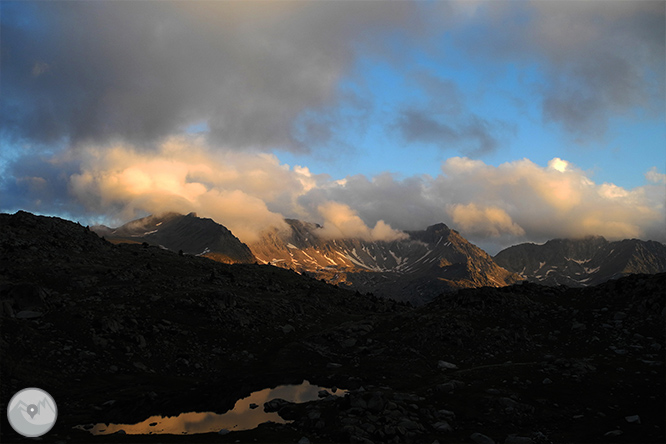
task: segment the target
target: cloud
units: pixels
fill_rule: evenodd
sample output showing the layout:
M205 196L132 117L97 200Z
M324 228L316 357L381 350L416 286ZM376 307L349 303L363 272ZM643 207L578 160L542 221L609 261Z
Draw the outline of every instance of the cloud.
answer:
M408 109L400 112L396 125L397 129L408 143L424 143L433 144L442 149L456 149L474 156L490 153L498 147L498 141L493 133L497 131L496 125L491 124L490 122L475 115L471 116L463 122L458 121L452 124L444 123L443 119L427 110Z
M498 237L504 234L519 236L525 235L525 231L520 226L513 222L510 216L501 208L489 206L490 207L479 208L474 202L466 205L462 204L454 204L449 207L448 212L455 226L467 233L478 236L493 237Z
M409 146L413 144L431 144L443 150L455 150L475 157L493 152L499 147L501 138L514 127L506 122L486 119L466 109L467 98L454 81L423 71L408 75L409 89L414 91L412 98L398 107L392 128Z
M645 173L645 176L648 181L652 183L660 184L666 184L666 174L660 173L658 172L657 167L652 167L650 170Z
M34 143L103 144L118 140L138 146L157 142L194 124L207 123L213 141L228 148L305 151L311 149L310 138L320 141L334 136L325 126L317 125L320 117L302 118L304 111L325 109L341 100L336 84L349 69L359 48L386 50L380 36L398 29L407 34L419 32L419 9L405 3L280 1L274 2L85 2L76 5L66 2L22 2L2 5L3 93L0 111L4 135ZM305 131L299 134L294 127L299 118Z
M543 167L527 159L508 162L495 166L468 157L452 157L442 163L441 174L406 177L385 173L372 177L357 175L338 180L325 175L313 174L307 167L283 165L275 155L242 152L214 147L198 136L171 137L149 151L126 144L81 147L51 156L32 157L28 155L11 161L0 184L1 209L5 211L21 209L61 215L92 224L103 218L110 222L123 223L143 215L168 211L195 212L225 225L245 242L253 242L265 228L284 227L284 216L323 224L322 235L329 238L351 237L378 240L393 240L404 236L401 230L419 230L438 222L446 223L480 246L496 250L518 242L600 235L610 239L637 238L665 241L666 193L662 176L654 168L645 175L652 182L629 190L611 183L595 183L589 173L564 159L554 158Z
M580 140L604 136L610 120L617 115L631 116L637 108L659 112L663 109L665 67L664 56L666 52L663 17L666 13L666 3L659 1L619 1L615 2L587 1L576 2L535 0L526 2L486 2L476 8L454 38L472 57L481 56L488 60L508 61L516 64L539 63L541 73L540 80L528 87L537 87L544 121L555 123Z
M81 204L89 214L107 214L112 220L125 221L150 213L159 213L167 211L189 212L194 211L203 217L209 217L226 226L246 243L256 240L261 231L269 227L284 227L283 213L293 217L304 217L303 209L296 203L297 197L311 189L327 176L314 175L305 167L291 167L280 163L274 155L241 153L233 150L212 149L201 137L172 137L150 152L125 144L110 146L90 146L76 152L80 163L78 170L67 178L69 198Z
M308 210L320 202L328 200L347 205L364 221L383 221L402 230L417 230L440 221L448 224L476 243L495 250L515 243L529 241L543 241L554 238L574 238L589 235L603 235L610 239L621 239L629 237L666 241L663 226L665 215L666 191L663 186L650 185L627 189L608 183L596 184L587 173L566 160L554 158L544 167L524 159L495 166L464 157L452 157L442 163L442 174L435 177L417 176L401 179L393 175L385 174L369 178L362 176L348 177L343 183L329 183L299 197L299 203Z
M323 228L319 230L318 235L324 238L332 239L349 238L356 238L371 241L390 241L407 238L406 234L400 231L393 229L382 220L378 221L372 229L367 226L354 210L347 205L336 202L325 202L318 206L318 211L324 219Z

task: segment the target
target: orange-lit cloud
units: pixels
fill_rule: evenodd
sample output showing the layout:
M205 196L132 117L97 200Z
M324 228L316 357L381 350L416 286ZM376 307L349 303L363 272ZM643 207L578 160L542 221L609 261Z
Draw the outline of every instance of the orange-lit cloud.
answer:
M504 234L509 234L519 236L525 235L524 229L512 221L511 217L503 209L491 206L487 207L480 207L473 203L465 205L463 204L457 204L451 205L448 211L452 219L455 226L466 233L475 234L483 236L498 237Z
M383 241L391 241L406 238L406 234L393 228L382 220L379 220L372 229L367 226L354 210L347 205L336 202L327 202L319 205L318 210L321 215L324 219L323 227L319 233L322 237L331 239L346 238L358 238L366 240Z
M284 227L283 215L278 211L269 209L267 203L282 204L283 209L298 212L294 199L306 189L303 183L314 179L307 169L292 170L287 166L281 165L275 157L267 154L252 155L235 152L211 152L201 140L193 138L171 138L154 152L139 151L124 145L103 149L89 147L80 172L70 177L70 192L92 210L101 212L118 207L120 219L131 219L143 213L159 213L168 211L189 212L194 211L203 217L209 217L228 227L233 233L246 242L254 242L261 231L269 227Z
M316 207L323 200L335 201L355 210L360 218L367 221L383 220L393 227L405 230L421 229L440 220L449 224L471 240L491 249L527 241L542 241L553 238L572 238L590 235L602 235L610 239L633 237L665 241L666 235L663 229L665 212L666 190L663 186L650 184L632 189L626 189L610 183L595 184L591 175L565 160L556 157L545 166L539 166L527 158L494 166L464 157L453 157L442 163L442 174L435 177L419 176L401 179L385 174L370 178L363 176L348 177L344 182L329 183L325 189L314 190L298 200L307 206ZM659 172L650 170L650 176L657 181Z

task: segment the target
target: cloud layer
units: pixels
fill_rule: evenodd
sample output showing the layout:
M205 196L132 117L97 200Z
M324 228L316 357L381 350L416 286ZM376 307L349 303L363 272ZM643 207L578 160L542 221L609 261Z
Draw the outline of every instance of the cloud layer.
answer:
M359 112L370 106L348 89L343 95L338 83L351 74L359 58L388 61L405 77L416 76L414 89L434 99L418 107L402 102L387 119L399 128L406 140L460 146L463 153L479 155L495 149L502 124L470 110L455 81L425 74L405 49L420 48L434 60L446 60L448 48L441 41L446 37L462 50L470 62L477 60L509 62L513 66L539 65L542 75L525 86L536 91L544 120L555 123L578 138L604 133L612 116L631 114L638 107L661 107L664 90L664 17L666 6L662 1L575 2L555 1L485 2L306 2L289 0L276 2L3 2L2 9L3 96L0 107L4 136L36 143L104 143L119 139L138 145L176 134L192 124L207 123L213 141L228 147L306 151L336 136L332 130L344 116L335 109L342 104Z
M306 167L282 165L274 155L244 153L229 149L211 148L203 138L194 135L170 138L149 153L126 144L78 149L56 157L16 162L2 188L14 197L2 207L47 212L63 212L78 215L105 215L113 221L122 222L147 214L167 211L196 212L205 217L210 217L229 228L244 241L252 243L266 227L284 227L283 218L288 217L321 223L323 235L330 238L350 237L377 240L393 240L404 236L399 230L417 230L442 220L475 242L491 250L522 241L541 241L556 237L578 237L594 234L616 239L633 237L666 241L664 230L666 190L660 182L628 190L610 183L596 184L589 174L563 159L554 158L544 167L525 159L495 166L464 157L453 157L442 163L441 174L436 176L415 176L401 179L386 173L370 178L361 175L335 180L325 175L314 175ZM654 169L645 174L655 182L662 181L663 174Z

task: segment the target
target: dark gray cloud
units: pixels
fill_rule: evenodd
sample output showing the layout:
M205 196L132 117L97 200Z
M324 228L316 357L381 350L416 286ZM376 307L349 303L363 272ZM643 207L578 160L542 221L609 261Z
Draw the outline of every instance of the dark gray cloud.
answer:
M431 109L408 109L400 112L395 126L407 142L433 144L442 149L449 149L458 151L475 157L492 152L497 149L499 142L497 135L507 129L508 125L500 122L494 123L475 115L462 119L451 119L453 123L447 123L446 118L433 113Z
M401 2L380 5L373 2L204 2L42 2L2 3L2 29L3 95L0 110L5 135L42 143L61 142L98 142L120 138L137 143L152 142L198 122L206 121L214 139L229 147L306 149L304 142L294 137L292 123L306 109L318 109L335 101L337 81L350 65L358 47L366 40L379 47L384 32L396 28L404 32L418 32L418 9ZM328 137L319 129L315 129L315 137Z
M666 43L665 28L666 3L662 1L557 1L491 2L483 3L463 29L454 34L457 45L466 49L472 57L482 57L485 61L496 60L509 61L519 65L535 61L541 65L542 78L537 88L540 97L543 119L558 125L579 140L601 137L607 130L610 119L619 115L629 115L639 108L657 113L663 111Z
M75 220L86 217L86 208L69 196L69 186L70 176L79 172L79 161L62 159L56 162L49 158L31 154L24 154L13 159L7 163L4 173L0 178L0 211L7 212L14 212L22 209L39 213L50 214L57 214Z
M476 157L492 152L497 149L508 130L512 130L512 125L505 122L489 120L469 111L466 106L467 99L456 83L449 79L441 78L424 71L418 71L408 76L411 88L422 95L399 108L392 127L408 144L432 144L443 150L455 151Z

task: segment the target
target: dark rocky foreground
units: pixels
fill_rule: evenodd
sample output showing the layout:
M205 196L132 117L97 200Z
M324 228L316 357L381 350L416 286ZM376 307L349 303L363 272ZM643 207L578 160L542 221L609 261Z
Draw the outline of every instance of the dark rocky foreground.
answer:
M32 441L14 433L6 419L7 402L16 391L33 385L45 389L57 400L59 413L55 427L41 442L297 442L305 437L311 442L462 442L533 443L562 442L665 442L664 344L666 275L636 275L584 289L542 287L532 284L464 290L441 297L420 309L340 289L280 268L255 265L230 265L141 245L112 245L78 224L20 213L0 216L0 298L2 302L0 395L2 400L0 442ZM252 431L195 435L124 435L94 436L72 427L90 423L136 423L154 414L173 415L189 411L226 411L249 392L303 380L351 390L342 398L279 407L281 416L294 421L285 425L265 424Z

